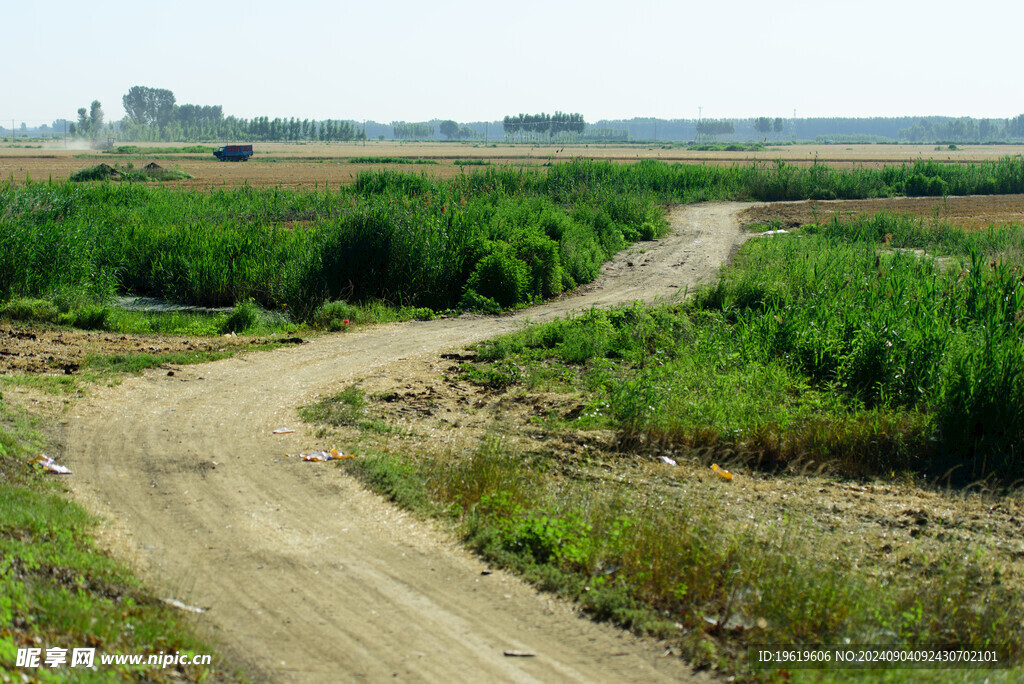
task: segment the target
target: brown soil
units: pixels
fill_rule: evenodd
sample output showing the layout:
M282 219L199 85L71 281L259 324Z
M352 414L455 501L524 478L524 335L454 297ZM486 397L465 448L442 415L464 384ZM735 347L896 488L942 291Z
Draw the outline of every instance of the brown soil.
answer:
M843 217L867 213L887 212L912 215L926 219L937 220L970 229L996 224L1024 222L1024 195L993 195L938 198L896 198L865 200L780 202L754 205L742 213L741 221L746 224L779 221L783 227L791 228L831 219L836 213Z
M0 374L22 373L43 374L73 374L79 370L89 357L122 354L153 354L206 352L259 344L266 341L230 335L219 338L190 338L156 335L127 335L43 327L12 323L0 323Z
M366 492L330 464L305 464L283 454L321 447L310 428L297 427L296 408L355 380L404 360L427 360L446 350L576 310L636 299L668 298L710 276L744 238L735 217L739 204L690 206L672 211L673 235L660 241L640 244L610 263L599 281L586 291L506 318L473 317L402 324L319 338L306 345L167 372L153 372L102 390L76 404L66 418L63 460L76 474L69 481L77 497L112 522L103 533L110 547L136 564L150 582L176 598L208 609L202 619L234 659L248 664L258 677L276 681L322 681L363 676L374 681L398 675L430 680L656 681L693 677L685 663L614 629L579 618L571 607L540 594L504 573L482 574L487 568L442 534ZM295 434L271 435L280 426L296 426ZM530 658L506 657L506 650L534 653Z

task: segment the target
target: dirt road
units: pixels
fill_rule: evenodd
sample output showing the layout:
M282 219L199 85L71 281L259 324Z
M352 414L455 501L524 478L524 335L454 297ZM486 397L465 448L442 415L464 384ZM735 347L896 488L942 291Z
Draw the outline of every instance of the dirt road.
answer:
M394 677L435 681L679 681L694 677L684 663L620 631L576 617L571 607L538 593L505 573L481 574L487 568L444 535L367 492L329 464L303 463L283 455L321 446L309 429L274 437L273 428L297 425L295 408L396 360L435 354L578 309L672 296L712 274L743 239L736 214L748 204L713 204L673 209L671 234L660 241L640 244L607 265L601 279L585 292L505 318L468 317L387 326L317 339L310 344L167 372L153 372L97 393L74 407L65 428L66 461L76 473L71 481L77 498L110 520L103 533L111 548L128 558L160 593L206 609L200 620L209 626L227 654L250 669L254 679L273 681L377 681ZM536 654L532 657L506 657L506 650Z

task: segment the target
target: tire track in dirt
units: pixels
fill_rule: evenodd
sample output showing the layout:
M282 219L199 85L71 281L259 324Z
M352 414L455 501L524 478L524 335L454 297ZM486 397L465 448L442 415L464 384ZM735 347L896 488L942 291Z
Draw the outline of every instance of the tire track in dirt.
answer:
M472 317L400 324L319 338L309 344L176 370L174 377L155 371L96 392L72 408L64 431L65 460L76 472L71 484L77 498L110 521L100 534L107 545L137 567L144 578L161 593L207 609L199 620L226 654L258 680L315 682L407 678L432 681L652 681L696 678L684 663L623 632L576 616L572 606L539 593L506 573L480 574L487 567L440 532L368 492L334 468L283 458L283 454L319 446L310 433L271 436L272 429L297 423L295 408L396 360L436 354L580 309L672 297L712 275L743 240L737 216L745 204L704 204L671 209L672 232L660 241L639 244L608 263L597 282L583 292L503 318ZM534 658L505 657L506 650L534 653Z

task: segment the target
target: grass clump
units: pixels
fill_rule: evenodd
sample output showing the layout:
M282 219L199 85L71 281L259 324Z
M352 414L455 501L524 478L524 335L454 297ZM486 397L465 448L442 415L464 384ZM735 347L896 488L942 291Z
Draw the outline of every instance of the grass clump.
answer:
M344 301L329 301L320 306L312 316L312 326L318 329L337 332L346 329L351 325L358 325L407 321L412 320L430 320L436 316L434 311L425 307L393 306L381 301L372 301L364 303L352 303Z
M26 298L18 298L7 302L0 306L0 318L15 321L47 323L56 322L58 315L58 309L50 300Z
M311 423L320 423L335 426L353 425L357 423L364 417L366 400L362 390L355 385L350 385L338 393L314 403L301 408L299 412L302 419Z

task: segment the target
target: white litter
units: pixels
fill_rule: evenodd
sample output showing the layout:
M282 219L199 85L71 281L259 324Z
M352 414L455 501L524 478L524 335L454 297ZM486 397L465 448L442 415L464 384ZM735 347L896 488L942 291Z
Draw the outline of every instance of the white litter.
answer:
M56 474L72 474L69 468L58 464L50 457L45 454L41 454L29 460L29 463L41 466L44 471Z

